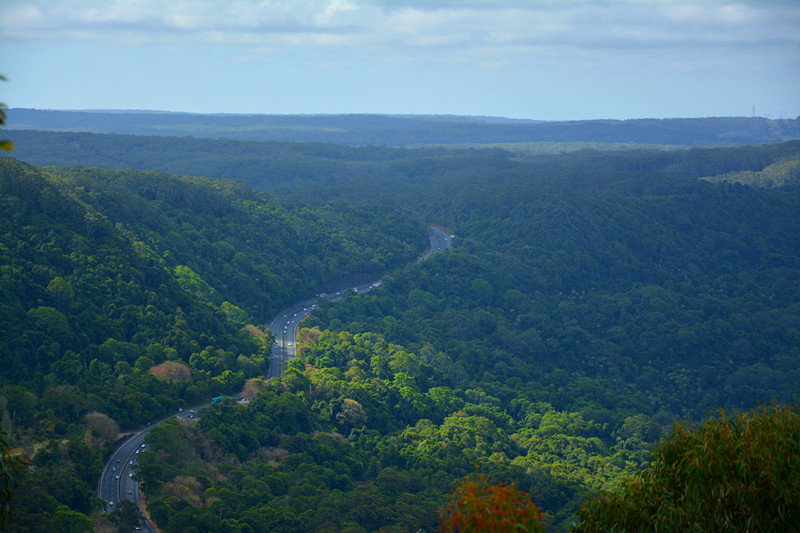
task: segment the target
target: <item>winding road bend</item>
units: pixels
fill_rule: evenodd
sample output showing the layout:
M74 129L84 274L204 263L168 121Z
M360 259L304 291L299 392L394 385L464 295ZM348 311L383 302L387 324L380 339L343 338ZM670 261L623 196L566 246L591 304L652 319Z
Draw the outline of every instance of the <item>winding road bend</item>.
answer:
M145 429L129 437L111 456L106 464L98 484L98 496L107 503L108 511L113 511L116 505L123 499L131 500L143 511L140 499L138 480L134 479L132 468L136 461L138 454L146 448L144 438L151 428L165 420L155 421ZM318 298L314 297L298 302L280 312L268 326L275 338L268 377L277 377L281 375L285 363L295 357L296 336L299 323L316 308ZM426 260L431 254L444 251L452 246L452 236L436 228L429 228L430 249L419 260ZM364 294L381 285L379 280L372 283L350 287L360 294ZM196 411L202 406L198 406L176 414L178 418L194 417ZM332 301L342 299L342 291L321 296ZM145 520L140 530L152 533L156 533L155 527Z

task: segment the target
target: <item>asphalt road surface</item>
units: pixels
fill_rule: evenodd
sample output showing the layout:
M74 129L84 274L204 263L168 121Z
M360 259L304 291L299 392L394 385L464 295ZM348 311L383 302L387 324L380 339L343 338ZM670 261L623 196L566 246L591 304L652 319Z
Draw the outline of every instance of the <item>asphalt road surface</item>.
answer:
M425 258L429 257L431 253L435 253L444 251L452 246L452 236L440 230L434 228L430 228L430 233L429 235L431 248L424 257Z
M311 298L295 304L279 313L268 327L275 338L275 342L273 346L268 377L277 377L281 375L284 364L295 357L296 334L299 323L311 313L316 307L317 298Z
M148 428L132 436L119 447L112 455L105 467L99 483L99 497L106 501L108 512L113 511L118 503L123 499L131 500L141 508L141 504L139 500L138 482L133 477L132 465L136 462L138 454L143 450L144 438L151 428ZM155 532L148 524L142 524L142 531Z

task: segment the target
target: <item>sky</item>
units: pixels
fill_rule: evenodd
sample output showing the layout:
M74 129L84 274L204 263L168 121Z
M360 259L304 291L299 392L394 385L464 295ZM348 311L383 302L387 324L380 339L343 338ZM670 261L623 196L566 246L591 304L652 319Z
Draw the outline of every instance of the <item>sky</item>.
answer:
M447 114L554 120L743 116L800 117L800 0L765 1L587 0L396 0L0 0L0 73L8 79L0 85L0 100L10 108L159 110L201 113L275 114Z

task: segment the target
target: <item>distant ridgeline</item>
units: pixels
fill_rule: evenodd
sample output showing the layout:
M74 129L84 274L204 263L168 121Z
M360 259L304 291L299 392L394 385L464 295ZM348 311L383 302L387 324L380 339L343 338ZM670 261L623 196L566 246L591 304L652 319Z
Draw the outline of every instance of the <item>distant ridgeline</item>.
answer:
M236 179L254 189L294 195L303 190L302 201L330 194L357 202L375 203L378 198L394 202L393 196L403 189L414 195L420 185L441 183L449 177L479 180L491 176L504 180L534 172L557 183L579 179L588 184L597 181L598 174L626 172L638 173L649 172L664 176L699 178L758 186L787 186L798 179L800 140L754 146L734 146L692 149L639 144L606 144L593 142L499 143L477 147L432 147L406 148L371 146L354 147L335 144L267 141L263 142L202 138L17 130L6 132L16 145L13 157L32 164L150 170L186 175Z
M552 122L484 117L429 115L242 115L112 111L61 111L26 109L10 109L8 113L8 128L14 130L38 130L213 138L259 141L325 142L345 145L402 146L542 142L637 143L655 145L703 146L768 143L800 138L800 120L774 120L756 117L563 121Z

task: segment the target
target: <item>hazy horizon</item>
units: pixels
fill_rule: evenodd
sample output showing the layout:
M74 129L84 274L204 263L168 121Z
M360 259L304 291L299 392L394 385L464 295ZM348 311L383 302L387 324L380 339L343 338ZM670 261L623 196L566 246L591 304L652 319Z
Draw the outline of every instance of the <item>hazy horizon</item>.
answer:
M419 0L387 1L342 0L157 2L153 0L55 2L43 0L6 0L0 8L0 72L9 79L0 85L0 100L11 108L188 112L197 114L338 115L354 114L468 116L554 121L653 118L742 117L793 118L800 115L800 3L784 1L564 1L435 2Z
M481 120L493 120L528 123L599 121L671 120L715 118L756 118L768 120L800 120L800 116L770 117L759 115L755 109L755 115L703 116L686 116L664 117L649 116L622 118L604 117L585 119L542 119L522 118L494 115L475 115L444 113L408 113L326 112L314 113L224 112L204 112L182 111L163 109L115 109L111 108L101 109L60 109L24 107L16 106L7 109L13 113L14 109L41 111L87 113L171 114L182 115L235 116L295 116L300 117L333 116L370 116L405 117L412 118L419 117L444 118L448 117ZM7 125L13 130L13 122Z

